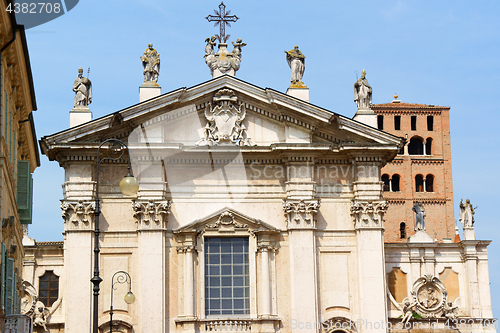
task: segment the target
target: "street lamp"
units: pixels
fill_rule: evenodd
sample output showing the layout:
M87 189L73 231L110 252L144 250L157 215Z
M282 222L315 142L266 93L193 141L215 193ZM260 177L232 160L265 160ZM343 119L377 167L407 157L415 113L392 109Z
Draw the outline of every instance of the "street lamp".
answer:
M123 271L119 271L114 274L112 278L111 291L110 314L110 328L109 332L112 333L113 317L113 291L115 288L115 284L118 283L122 284L124 283L128 283L129 285L129 289L128 293L124 296L124 299L127 304L132 304L135 300L135 295L132 293L131 288L131 278L129 274L127 272ZM115 276L118 274L116 281L117 282L114 282Z
M138 185L136 180L130 173L131 168L130 155L127 145L119 139L112 138L106 140L99 145L97 153L96 191L95 208L94 243L94 273L91 279L93 286L93 333L98 333L98 298L100 289L99 285L102 281L102 279L99 275L99 255L100 251L99 244L99 236L100 232L99 225L99 220L101 212L99 198L99 183L100 163L106 160L117 160L124 156L125 149L129 155L127 160L128 164L128 171L126 176L122 180L119 185L121 192L125 195L134 195L138 189ZM106 156L101 159L101 149L104 145L108 145L106 148Z

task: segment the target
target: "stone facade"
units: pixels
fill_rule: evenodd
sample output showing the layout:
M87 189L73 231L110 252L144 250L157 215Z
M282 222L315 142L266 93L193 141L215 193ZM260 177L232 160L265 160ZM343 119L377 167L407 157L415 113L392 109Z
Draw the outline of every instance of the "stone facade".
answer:
M100 220L100 274L102 281L99 299L99 325L101 332L109 332L111 275L120 270L130 272L136 303L128 304L122 300L128 286L118 285L114 292L114 323L121 332L355 332L387 332L387 323L402 321L398 317L405 313L401 304L413 290L415 281L433 273L441 282L417 287L416 297L429 293L428 312L443 322L444 304L434 304L433 293L449 294L453 307L445 313L454 313L458 298L462 299L456 311L474 320L491 317L485 295L489 295L486 278L487 262L475 271L465 257L485 259L487 242L436 244L426 234L410 243L384 244L385 216L388 206L382 195L381 169L395 157L403 145L402 139L284 94L256 87L233 77L223 76L197 86L174 91L80 126L41 139L42 152L65 168L64 198L61 205L64 222L64 273L60 277L61 316L47 317L48 331L85 332L90 331L92 258L97 147L102 140L112 137L127 141L129 150L121 159L101 164L99 189L102 213ZM137 196L127 197L119 192L117 184L126 173L128 157L132 162L133 173L140 182ZM480 280L482 297L480 308L472 304L478 299L465 296ZM48 263L35 257L35 272L51 269ZM407 278L402 286L394 276ZM36 275L30 275L31 283L36 286ZM420 322L412 317L409 322Z

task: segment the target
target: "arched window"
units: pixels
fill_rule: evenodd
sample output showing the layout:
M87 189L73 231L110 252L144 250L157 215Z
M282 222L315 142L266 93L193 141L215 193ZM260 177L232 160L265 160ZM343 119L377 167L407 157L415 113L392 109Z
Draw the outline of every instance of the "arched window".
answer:
M415 178L416 192L423 192L424 190L424 180L423 175L419 174L420 175L416 175Z
M432 145L433 139L431 138L427 138L426 143L426 155L432 155Z
M411 138L408 148L408 151L409 155L423 155L423 141L421 138L417 137L412 137L414 138Z
M39 299L46 307L50 307L58 299L59 281L59 277L54 274L53 271L46 271L43 276L39 277Z
M390 191L390 182L388 173L381 176L383 177L381 177L384 184L383 185L383 191L387 192Z
M391 190L394 192L399 192L400 190L400 176L398 174L394 174L392 177L391 182Z
M401 239L405 239L406 237L406 224L405 222L401 222L400 225L400 237Z
M434 180L434 176L432 174L428 174L426 177L426 192L434 192L433 185Z

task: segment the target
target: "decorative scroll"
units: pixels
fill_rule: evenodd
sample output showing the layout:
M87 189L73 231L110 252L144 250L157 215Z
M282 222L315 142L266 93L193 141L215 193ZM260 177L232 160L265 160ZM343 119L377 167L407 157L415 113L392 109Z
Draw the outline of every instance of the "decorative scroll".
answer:
M231 212L227 211L226 211L221 214L216 222L211 224L206 224L205 229L229 229L227 228L241 229L248 228L248 225L239 223L234 220L234 216Z

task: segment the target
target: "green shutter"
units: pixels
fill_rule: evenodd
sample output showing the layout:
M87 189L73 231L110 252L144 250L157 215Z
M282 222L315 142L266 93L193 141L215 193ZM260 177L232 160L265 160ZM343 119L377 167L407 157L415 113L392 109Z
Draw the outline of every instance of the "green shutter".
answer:
M30 166L29 161L18 161L17 172L17 199L18 211L20 219L22 224L32 224L32 191L33 183L32 176L30 172Z
M0 256L1 254L1 265L0 272L1 276L0 277L1 283L0 288L1 286L0 293L0 307L5 310L5 299L6 279L6 253L5 244L1 242Z
M13 309L14 287L14 259L10 258L7 258L6 279L6 285L5 310L5 314L8 315L13 314Z
M14 273L13 284L13 314L19 314L19 293L17 289L17 275L18 274Z

